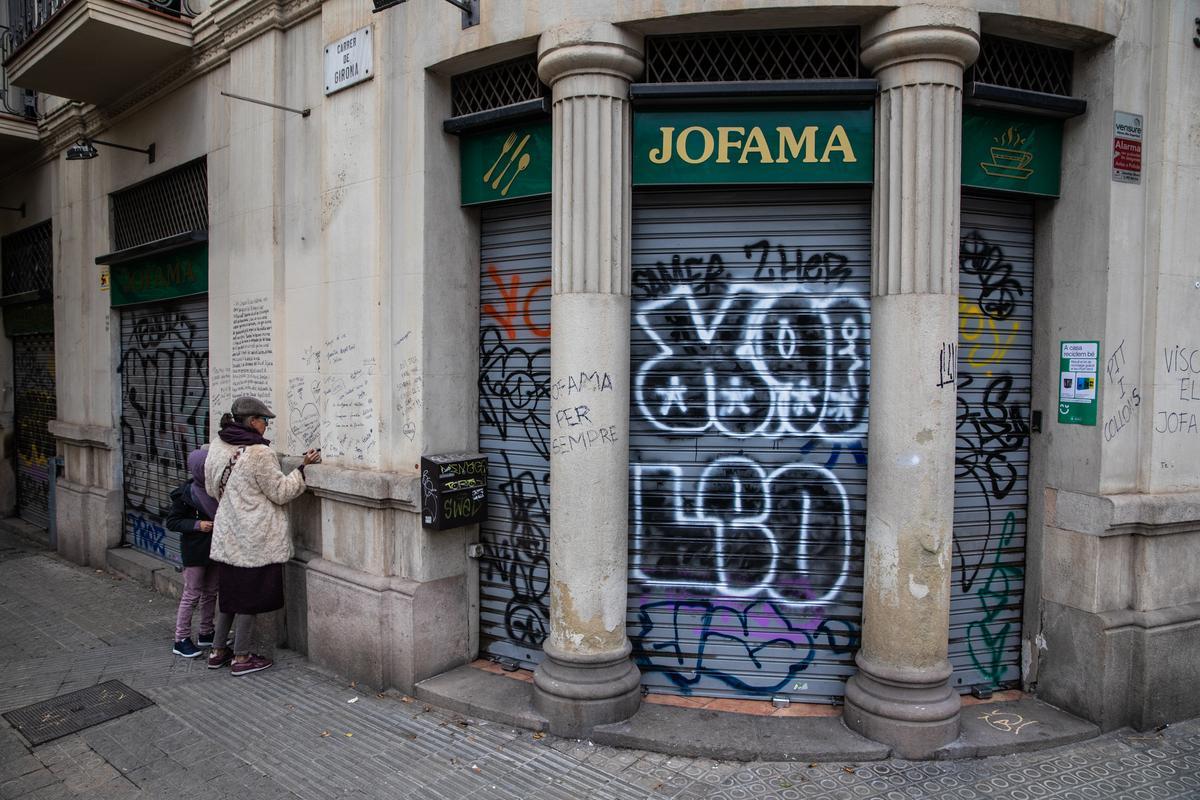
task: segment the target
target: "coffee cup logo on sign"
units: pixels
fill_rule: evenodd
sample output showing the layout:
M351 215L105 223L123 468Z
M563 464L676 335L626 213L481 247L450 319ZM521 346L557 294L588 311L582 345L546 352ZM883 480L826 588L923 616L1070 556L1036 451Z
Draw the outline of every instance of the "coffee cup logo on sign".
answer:
M1033 161L1034 153L1020 148L1026 142L1011 125L1003 135L994 138L996 145L990 147L991 162L981 162L979 166L988 176L1021 180L1025 180L1034 174L1034 170L1028 166Z

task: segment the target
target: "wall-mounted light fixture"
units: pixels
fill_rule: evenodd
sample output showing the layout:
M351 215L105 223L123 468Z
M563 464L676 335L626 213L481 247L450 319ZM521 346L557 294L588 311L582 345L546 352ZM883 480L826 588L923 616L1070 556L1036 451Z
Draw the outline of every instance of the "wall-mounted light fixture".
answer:
M151 165L155 160L155 144L151 143L147 148L138 148L85 137L69 147L66 152L65 160L88 160L98 157L99 153L94 145L98 144L108 147L146 154Z

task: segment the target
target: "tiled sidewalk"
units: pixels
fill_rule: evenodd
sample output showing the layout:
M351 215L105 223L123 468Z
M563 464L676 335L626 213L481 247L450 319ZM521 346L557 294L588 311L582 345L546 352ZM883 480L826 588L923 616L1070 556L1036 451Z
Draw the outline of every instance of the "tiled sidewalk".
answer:
M717 798L856 798L886 800L925 798L1043 798L1116 800L1150 798L1200 798L1200 722L1193 721L1150 734L1121 732L1067 747L999 758L919 763L891 760L866 764L742 763L675 757L563 739L460 716L396 694L377 695L311 668L303 658L281 650L274 668L242 679L169 654L174 601L105 574L76 567L0 533L0 712L116 677L150 697L157 705L33 749L0 720L0 799L61 800L68 798L312 798L502 798ZM743 712L775 714L777 710L762 704Z

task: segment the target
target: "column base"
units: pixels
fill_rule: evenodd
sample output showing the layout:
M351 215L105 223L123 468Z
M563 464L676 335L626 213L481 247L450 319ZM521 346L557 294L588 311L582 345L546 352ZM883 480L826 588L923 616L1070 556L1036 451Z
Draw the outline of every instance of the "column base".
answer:
M923 670L898 668L874 664L860 653L855 657L859 672L850 678L846 687L843 721L852 730L868 738L892 746L895 755L905 758L924 758L959 736L961 699L950 687L951 666L948 661L939 667Z
M597 726L627 719L637 711L641 700L641 673L629 658L631 647L627 641L620 652L587 657L561 652L547 643L544 647L545 657L534 674L534 705L538 712L547 719L551 733L563 737L584 738Z

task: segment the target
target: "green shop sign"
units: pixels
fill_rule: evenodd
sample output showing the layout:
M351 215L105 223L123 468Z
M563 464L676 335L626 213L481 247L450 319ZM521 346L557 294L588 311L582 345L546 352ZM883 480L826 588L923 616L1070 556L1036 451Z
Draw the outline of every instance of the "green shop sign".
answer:
M206 293L208 289L207 274L207 243L200 243L176 250L112 265L110 269L111 303L113 307L171 299Z
M463 136L460 140L461 180L461 205L469 205L549 194L551 190L552 143L550 121L540 121L527 124L508 126L481 133Z
M635 113L633 129L633 184L638 185L849 183L872 183L874 166L873 110L866 108L842 110L774 110L736 109L709 111L651 111Z
M1055 197L1059 196L1062 143L1062 122L1058 120L995 112L966 109L963 113L961 180L963 186L1001 190L1026 194Z

